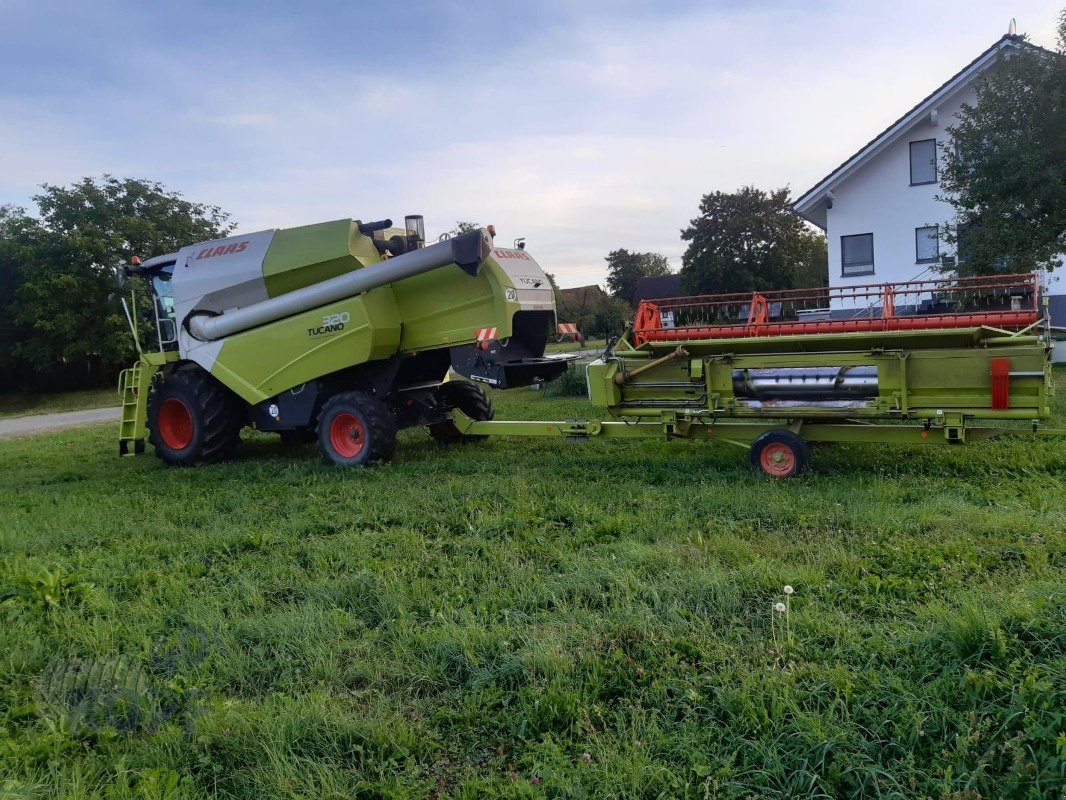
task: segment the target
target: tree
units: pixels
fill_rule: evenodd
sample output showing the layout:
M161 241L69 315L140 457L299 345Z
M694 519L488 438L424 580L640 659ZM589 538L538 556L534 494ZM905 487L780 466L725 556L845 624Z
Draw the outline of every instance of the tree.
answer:
M461 234L474 230L476 230L481 227L479 223L467 221L457 221L454 228L448 231L447 235L449 238L453 238Z
M690 294L759 291L827 285L827 251L825 237L811 228L792 211L788 188L781 188L768 192L747 185L735 193L715 192L703 196L699 208L700 215L680 235L688 243L680 275L683 289Z
M986 73L975 83L976 103L963 105L955 123L947 129L955 145L944 149L941 160L941 198L954 206L955 220L944 226L944 238L957 247L960 273L981 274L997 271L1021 272L1041 268L1050 270L1062 264L1061 254L1066 251L1066 9L1060 14L1058 52L1053 53L1024 43L1017 52Z
M0 280L14 287L4 314L9 317L8 327L0 329L0 352L7 353L7 369L25 389L34 386L66 387L109 379L111 372L132 356L132 346L120 306L113 296L115 275L132 255L149 256L171 252L187 244L223 237L232 230L227 215L217 207L191 202L155 182L130 179L120 180L107 175L100 179L87 178L65 187L45 185L34 199L40 211L40 220L28 216L20 209L7 209L0 217Z
M554 276L549 273L548 278L554 290L556 299L557 315L560 322L575 323L583 336L587 338L595 338L621 332L626 321L632 319L632 310L628 302L607 293L599 285L594 285L565 289L558 289Z
M632 301L638 281L643 277L660 276L669 275L671 271L666 257L658 253L646 252L631 252L625 249L617 249L607 254L607 285L611 295L628 303Z
M14 323L17 311L16 292L20 284L22 264L27 260L29 246L38 236L38 222L26 214L24 209L11 206L0 206L0 385L11 386L17 383L19 361L14 352L18 326Z

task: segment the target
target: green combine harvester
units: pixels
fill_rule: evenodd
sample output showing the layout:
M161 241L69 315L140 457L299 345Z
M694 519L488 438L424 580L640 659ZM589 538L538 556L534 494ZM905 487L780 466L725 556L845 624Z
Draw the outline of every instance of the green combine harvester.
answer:
M119 448L123 454L143 452L146 437L161 461L188 466L221 460L233 452L243 426L279 433L285 442L317 442L326 456L337 465L361 465L387 460L394 453L397 429L425 425L439 442L463 442L449 414L460 409L466 419L491 420L492 406L480 387L468 381L445 381L449 371L491 387L508 388L551 380L567 368L567 356L544 356L545 345L556 324L554 294L547 277L525 249L494 248L491 226L426 246L422 216L409 216L403 228L393 228L391 220L367 223L346 219L284 230L270 230L197 244L129 266L125 271L151 280L157 349L146 353L141 347L133 314L129 319L141 357L119 377L123 408Z
M492 226L426 246L421 216L411 216L403 227L347 220L252 234L190 246L127 268L151 280L157 348L142 352L133 315L129 318L142 356L119 380L123 404L120 453L143 453L146 438L162 461L182 466L217 461L233 452L243 426L279 433L284 441L314 442L331 462L360 466L390 459L400 428L425 425L440 442L474 441L490 435L559 436L578 442L595 436L717 439L749 449L752 466L772 477L789 478L809 468L809 442L870 442L959 445L1004 434L1064 435L1039 426L1051 415L1051 332L1038 277L1033 274L655 300L642 303L631 326L586 368L590 400L612 420L499 421L478 383L503 390L549 381L566 371L571 356L544 354L557 323L552 285L525 249L494 247Z

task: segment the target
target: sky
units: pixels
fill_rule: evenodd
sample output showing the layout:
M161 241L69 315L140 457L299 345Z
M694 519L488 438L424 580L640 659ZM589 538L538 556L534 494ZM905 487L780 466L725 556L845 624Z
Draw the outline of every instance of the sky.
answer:
M525 236L530 253L566 287L604 281L605 254L616 248L664 253L677 270L685 246L679 237L705 193L753 185L767 189L787 185L798 196L1005 33L1011 20L1037 44L1053 48L1057 15L1066 0L874 2L561 2L525 1L271 2L0 0L0 201L29 208L40 184L62 184L101 174L157 180L188 198L225 208L243 232L351 217L368 220L422 213L430 239L462 220L497 225L499 243Z

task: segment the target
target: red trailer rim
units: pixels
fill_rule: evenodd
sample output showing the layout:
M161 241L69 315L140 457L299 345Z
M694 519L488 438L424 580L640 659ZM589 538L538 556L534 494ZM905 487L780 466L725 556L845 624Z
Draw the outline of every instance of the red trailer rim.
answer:
M760 465L764 472L773 477L785 477L791 475L796 465L796 455L791 447L783 443L770 443L763 448L760 457Z
M158 415L158 427L160 436L164 444L172 450L182 450L190 445L193 435L194 427L191 413L184 402L176 398L167 398L162 402Z
M366 444L365 428L360 419L354 414L347 412L342 412L335 417L330 424L329 434L331 447L341 458L352 458L358 456L362 451Z

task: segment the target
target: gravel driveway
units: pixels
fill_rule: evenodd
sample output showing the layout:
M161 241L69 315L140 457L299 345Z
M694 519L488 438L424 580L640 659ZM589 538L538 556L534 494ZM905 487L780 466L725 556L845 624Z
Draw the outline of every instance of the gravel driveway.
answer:
M83 426L118 421L120 417L120 407L106 408L0 419L0 439L30 436L66 428Z

